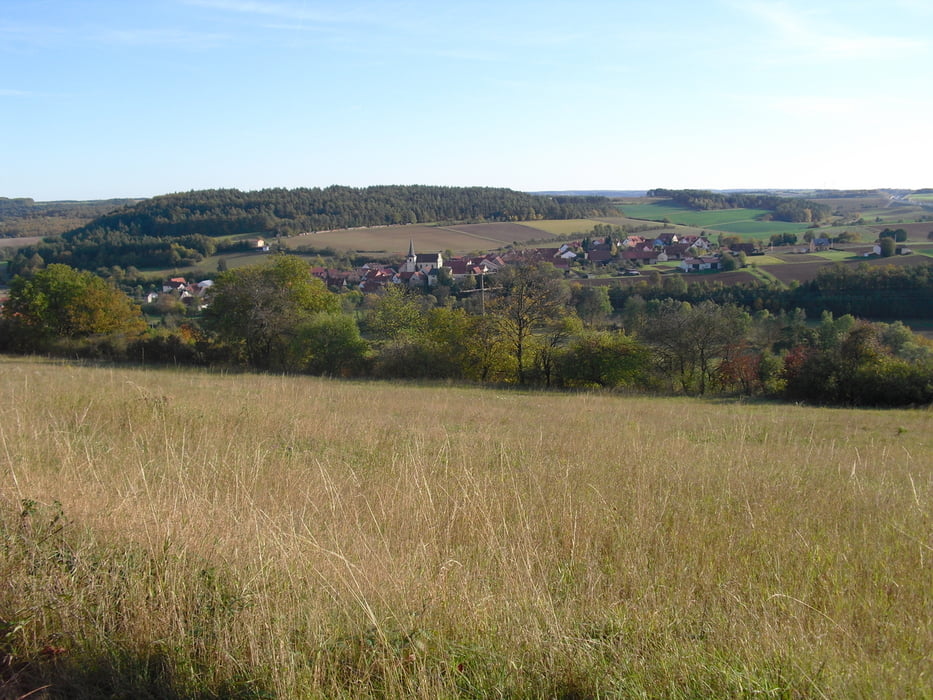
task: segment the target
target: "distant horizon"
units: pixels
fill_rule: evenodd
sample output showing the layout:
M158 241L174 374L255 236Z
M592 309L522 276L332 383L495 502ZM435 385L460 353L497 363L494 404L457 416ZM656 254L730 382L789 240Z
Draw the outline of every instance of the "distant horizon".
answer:
M538 195L589 194L596 196L607 196L618 195L641 196L645 193L654 189L690 189L721 192L805 191L809 190L830 191L875 191L912 192L933 187L906 188L902 187L858 187L836 188L791 186L775 187L730 187L726 188L714 187L673 187L662 185L644 188L614 188L608 187L586 188L565 188L523 189L505 186L501 188ZM85 202L119 200L144 200L156 197L195 191L234 189L246 192L260 191L270 189L307 189L335 187L348 187L356 189L365 189L371 187L412 186L431 186L456 188L483 187L499 188L497 185L436 185L429 183L417 183L393 184L381 183L366 185L349 185L335 183L326 186L312 185L284 186L274 185L247 189L234 187L213 187L182 189L177 189L150 195L112 195L108 196L39 198L31 195L7 195L0 193L1 199L30 199L37 204L45 204L59 202Z

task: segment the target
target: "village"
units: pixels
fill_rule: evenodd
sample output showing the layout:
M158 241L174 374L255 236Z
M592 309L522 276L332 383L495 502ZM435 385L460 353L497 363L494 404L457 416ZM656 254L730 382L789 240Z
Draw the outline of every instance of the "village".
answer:
M510 264L549 263L569 276L574 272L582 279L611 267L616 277L641 276L643 267L675 262L677 266L666 266L669 273L713 273L745 266L748 256L764 255L768 246L762 243L726 241L724 247L711 242L708 236L663 232L656 235L639 235L588 237L564 243L556 247L533 247L444 258L442 252L418 253L412 240L404 260L399 264L371 261L351 270L314 266L308 271L333 291L359 291L365 294L379 294L388 287L400 285L413 290L427 291L443 284L455 283L465 290L479 288L485 279ZM183 277L173 277L163 284L160 291L151 291L144 302L152 305L163 295L170 295L187 306L205 307L213 282L210 278L195 283ZM830 238L815 238L788 247L794 252L804 254L829 250L835 245ZM867 258L882 255L881 245L877 243L856 253ZM251 247L261 253L269 253L274 249L262 238L253 241ZM897 246L895 255L906 255L913 252L905 246Z

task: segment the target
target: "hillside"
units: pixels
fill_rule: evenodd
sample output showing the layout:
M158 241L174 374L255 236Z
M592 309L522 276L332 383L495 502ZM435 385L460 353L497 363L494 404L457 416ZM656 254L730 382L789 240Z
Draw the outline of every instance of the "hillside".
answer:
M323 189L272 189L250 192L235 190L205 190L159 196L112 212L64 234L59 240L50 241L23 251L26 256L38 254L45 263L59 262L87 270L112 266L145 268L187 265L226 247L236 249L238 245L223 238L248 234L264 236L297 234L302 232L430 222L510 222L543 219L566 219L615 214L616 210L608 199L599 197L569 197L532 195L502 188L406 186L354 188L336 186Z
M117 199L78 201L59 201L37 202L30 198L12 198L0 197L0 238L6 238L54 236L84 225L93 220L117 209L135 204L139 199Z
M684 399L555 394L186 371L101 368L2 358L0 508L4 591L0 599L0 697L24 697L41 687L49 697L423 698L768 697L928 697L933 691L928 662L933 651L933 568L929 564L933 447L926 410L857 411Z

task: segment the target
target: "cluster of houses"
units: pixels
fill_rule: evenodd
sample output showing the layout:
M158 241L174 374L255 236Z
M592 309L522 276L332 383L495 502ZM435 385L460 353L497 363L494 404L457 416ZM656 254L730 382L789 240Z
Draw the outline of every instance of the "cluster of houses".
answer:
M720 269L720 256L709 253L714 246L706 237L692 234L679 236L675 233L668 232L653 236L630 235L615 242L609 237L589 242L584 251L579 242L570 243L554 249L535 249L534 253L542 259L548 259L558 268L569 269L572 263L581 262L601 266L613 263L633 270L640 265L650 265L672 261L680 261L680 268L685 272ZM756 250L754 244L737 244L731 248L734 253L742 251L750 254Z
M212 280L204 280L196 283L187 281L184 277L173 277L163 284L161 292L153 291L147 295L145 300L148 305L156 302L161 295L170 294L186 305L202 305L205 296L214 283Z
M494 273L507 264L505 258L493 253L482 255L451 258L445 261L441 253L416 253L412 240L404 262L397 266L371 262L353 271L343 271L319 267L311 268L311 274L323 280L328 287L359 289L365 293L375 293L389 285L403 284L409 287L423 289L436 286L443 269L455 281Z
M493 274L510 263L527 262L549 262L559 269L569 270L574 262L599 266L615 264L632 274L638 274L636 267L678 260L682 272L697 272L722 269L721 253L712 253L714 247L706 236L665 232L654 236L629 235L617 240L607 237L583 242L577 241L550 248L531 248L511 251L502 254L490 253L444 259L441 253L417 253L412 240L404 262L396 266L372 262L350 271L318 267L311 268L311 274L320 279L330 288L357 289L365 293L377 293L389 285L405 285L412 288L425 289L436 286L443 271L454 281ZM213 283L210 279L192 284L180 277L169 279L163 286L161 294L171 294L187 305L200 304ZM727 251L733 254L760 254L760 248L754 243L733 243ZM832 246L830 239L818 238L811 241L800 253L824 250ZM161 295L152 291L145 300L151 304ZM880 246L876 245L864 255L880 255ZM260 250L269 250L262 239L257 246ZM911 251L902 246L896 253L905 254Z
M500 254L491 253L454 257L445 260L441 253L417 253L412 240L404 261L396 266L372 261L350 271L315 266L309 271L332 289L357 289L365 293L376 293L390 285L405 285L410 288L425 289L436 286L443 271L454 281L494 274L508 264L523 262L549 262L559 269L569 270L573 263L586 263L598 265L617 263L633 270L638 265L680 260L683 271L715 270L719 268L720 258L713 255L695 256L697 252L709 251L712 246L706 237L692 235L678 236L673 233L663 233L654 238L632 235L620 240L608 238L590 241L584 251L582 242L576 241L552 248L528 248ZM167 281L160 292L150 292L145 301L152 304L162 294L170 294L188 305L203 304L203 299L213 283L210 279L192 284L180 276Z

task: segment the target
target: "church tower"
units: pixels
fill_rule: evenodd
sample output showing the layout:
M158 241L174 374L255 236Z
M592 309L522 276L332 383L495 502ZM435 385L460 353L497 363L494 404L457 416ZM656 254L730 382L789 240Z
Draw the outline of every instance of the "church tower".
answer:
M416 267L417 257L414 248L413 239L410 239L410 244L409 249L404 266L402 271L407 272L415 272L417 268Z

